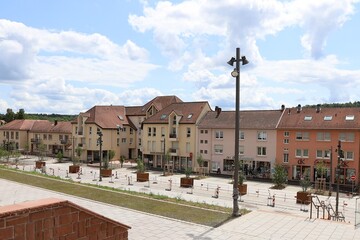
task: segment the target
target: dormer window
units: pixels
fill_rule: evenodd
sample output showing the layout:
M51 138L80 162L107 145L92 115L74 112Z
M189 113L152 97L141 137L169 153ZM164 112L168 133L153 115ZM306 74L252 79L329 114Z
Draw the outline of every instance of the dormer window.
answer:
M193 116L192 112L191 114L189 114L187 118L189 119Z
M311 121L312 120L312 116L305 116L304 119L306 121Z
M353 121L354 119L354 115L346 115L345 120L348 121Z
M332 116L324 116L324 121L331 121L332 120Z
M160 118L162 120L166 118L168 116L166 114L162 114Z
M122 122L124 119L122 115L118 115L118 117Z

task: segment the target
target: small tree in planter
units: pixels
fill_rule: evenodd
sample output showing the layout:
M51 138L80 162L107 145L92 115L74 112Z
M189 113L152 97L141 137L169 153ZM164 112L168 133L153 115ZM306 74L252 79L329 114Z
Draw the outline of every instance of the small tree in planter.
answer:
M83 149L82 148L78 146L75 150L75 156L72 157L72 161L73 165L70 165L69 168L69 173L78 173L80 169L80 167L79 163L81 155L83 151Z
M243 171L240 171L238 177L239 175L238 186L238 190L240 195L246 195L247 193L247 184L244 184L244 182L246 179L245 175L244 175Z
M315 177L316 182L315 187L316 193L323 194L323 193L326 189L326 178L324 178L324 175L326 171L326 168L324 162L319 162L321 163L317 163L315 167L317 174L316 179Z
M277 189L281 189L285 188L285 185L287 181L287 173L285 169L282 165L276 164L274 169L273 180L274 185L273 188Z
M188 187L193 187L194 180L195 179L190 177L190 176L192 172L192 167L191 169L190 167L185 169L185 177L182 177L180 180L180 187L185 187L190 188Z
M302 188L302 191L297 192L297 199L296 203L309 204L310 204L311 200L311 197L309 191L308 193L308 189L311 185L310 178L310 169L306 169L300 181L300 184Z
M111 161L114 157L115 156L115 152L114 150L110 150L108 153L108 157L105 159L104 164L104 168L101 169L100 173L102 177L111 177L112 173L112 170L109 165L109 160Z
M39 169L43 169L41 168L45 167L46 163L45 161L46 147L43 143L41 143L37 146L38 152L39 150L38 157L38 161L36 161L36 168Z
M205 176L203 166L204 160L201 154L199 154L196 160L197 160L197 162L199 166L199 172L198 170L199 174L199 178L201 178L204 174Z
M145 170L145 166L143 160L140 158L138 158L137 161L137 181L140 182L144 182L149 181L149 173L146 173Z
M121 155L120 158L120 167L122 168L125 160L125 156Z

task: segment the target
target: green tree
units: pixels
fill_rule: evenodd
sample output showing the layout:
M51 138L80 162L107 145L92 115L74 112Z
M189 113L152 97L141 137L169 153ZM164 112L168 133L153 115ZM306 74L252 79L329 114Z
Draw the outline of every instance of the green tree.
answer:
M6 111L6 113L4 119L7 123L10 122L15 119L15 114L12 109L8 108Z
M108 158L105 159L104 163L104 167L105 169L109 169L109 161L110 161L114 158L115 154L115 151L113 150L109 150L108 154Z
M16 119L25 119L25 110L23 109L19 109L19 110L16 114Z
M287 174L286 170L282 165L278 164L276 164L274 170L273 179L273 183L276 185L273 187L280 189L284 188L287 181Z
M310 169L306 169L303 176L302 177L300 181L300 185L302 188L303 192L306 192L309 187L311 186L310 177Z
M123 164L125 160L125 156L123 155L121 155L120 158L120 163L121 169L123 166Z
M204 160L201 154L200 153L197 157L197 159L196 159L199 166L199 175L202 175L203 173L203 169L202 169L204 161Z
M62 151L58 151L57 155L56 153L56 158L57 158L59 163L61 163L63 158L63 154Z

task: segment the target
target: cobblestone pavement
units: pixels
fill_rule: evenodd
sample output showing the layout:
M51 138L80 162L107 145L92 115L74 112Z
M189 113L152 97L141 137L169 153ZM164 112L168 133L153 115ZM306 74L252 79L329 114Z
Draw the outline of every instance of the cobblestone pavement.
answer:
M272 184L248 181L248 194L241 197L240 207L252 210L250 213L225 223L217 228L213 228L135 211L89 200L45 190L0 179L0 206L26 201L50 197L66 199L91 210L132 227L129 233L129 239L268 239L360 239L360 229L354 227L355 221L355 205L360 203L357 197L353 197L341 195L338 208L344 213L346 222L339 222L313 218L317 216L317 209L312 209L312 219L310 219L310 207L297 204L294 197L301 188L294 186L288 186L283 190L275 190L269 189ZM223 206L232 207L232 186L229 179L209 177L201 180L195 180L193 189L179 188L181 175L164 176L159 172L150 172L150 181L144 183L136 182L135 170L128 163L122 168L115 168L113 178L103 178L100 183L98 176L98 168L82 165L82 174L68 174L67 170L70 163L57 163L52 159L47 159L46 164L46 174L67 178L84 183L88 183L141 192L166 195L196 202L204 202ZM34 171L34 159L24 159L19 162L18 169L26 171ZM335 206L335 197L318 196L320 200ZM220 187L219 198L213 198L216 187ZM275 196L275 205L273 208L273 196ZM356 220L360 223L360 213ZM321 210L318 217L322 217Z

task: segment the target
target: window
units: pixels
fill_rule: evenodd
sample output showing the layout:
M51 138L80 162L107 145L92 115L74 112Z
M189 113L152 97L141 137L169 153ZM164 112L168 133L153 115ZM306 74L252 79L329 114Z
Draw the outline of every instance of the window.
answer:
M324 116L324 121L331 121L332 120L332 116Z
M306 121L311 121L312 120L312 116L305 116L304 119Z
M46 140L47 140L47 134L43 134L43 139Z
M257 147L257 155L260 156L266 156L266 147Z
M117 138L117 146L120 146L120 140L121 139Z
M133 138L130 138L129 140L129 144L132 144L133 142Z
M200 130L200 133L203 134L204 132L204 130Z
M190 137L191 135L191 128L187 128L187 137Z
M147 151L150 151L151 149L151 141L147 141Z
M354 142L355 134L351 132L352 133L340 133L339 136L339 140L346 142Z
M11 139L14 139L14 132L11 132Z
M190 153L190 142L186 142L186 153Z
M345 118L346 121L353 121L354 119L354 115L347 115Z
M289 144L289 139L287 138L285 139L284 140L284 144Z
M131 127L130 130L130 134L133 135L134 131Z
M201 145L203 142L203 140L200 140Z
M115 130L117 130L117 135L121 134L120 133L120 127L119 127Z
M289 161L289 154L288 153L284 153L283 156L283 161L284 163L288 163Z
M93 134L92 133L92 127L89 127L89 135Z
M317 132L317 141L329 141L331 140L330 133L331 132Z
M48 136L49 141L50 140L52 140L52 135L50 133Z
M216 145L215 144L214 149L215 154L223 154L223 145Z
M216 131L215 134L215 138L218 139L223 139L223 131Z
M284 134L285 137L289 137L290 135L291 134L287 131L285 131Z
M16 132L16 137L15 135L17 141L19 138L19 132Z
M59 135L59 140L62 140L63 139L63 135Z
M260 141L266 141L267 139L267 133L264 131L259 131L257 134L257 139Z
M296 149L295 156L297 157L308 158L309 154L308 149Z
M164 137L165 135L165 128L163 127L161 127L161 137Z
M203 152L204 154L203 150L200 150L201 155Z
M354 160L353 156L353 152L349 151L347 151L344 153L345 159L346 160Z
M166 118L168 116L166 114L162 114L160 118L162 120Z
M126 138L122 138L121 141L122 143L126 143Z
M240 140L245 140L245 133L242 131L240 131L239 137L240 135Z
M296 140L302 141L309 140L309 133L307 132L296 132Z
M204 143L207 144L208 142L208 140L204 140Z
M206 150L204 150L204 153L207 154L209 152Z
M174 116L173 119L173 124L176 124L176 116Z
M157 128L153 127L153 136L156 136L156 129Z
M241 145L239 147L239 153L240 155L244 155L244 147L245 146Z
M207 134L208 134L208 130L204 130L204 133Z
M148 127L148 136L151 136L151 127Z

